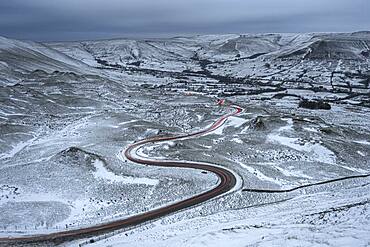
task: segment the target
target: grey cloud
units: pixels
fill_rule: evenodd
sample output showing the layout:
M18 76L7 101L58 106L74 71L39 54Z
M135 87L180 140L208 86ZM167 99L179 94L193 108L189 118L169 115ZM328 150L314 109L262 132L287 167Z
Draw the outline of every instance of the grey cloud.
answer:
M264 32L298 32L347 31L366 30L370 29L370 18L368 14L370 7L368 0L244 0L104 0L14 0L0 2L0 35L23 39L48 40L67 40L122 37L172 36L182 34L231 33Z

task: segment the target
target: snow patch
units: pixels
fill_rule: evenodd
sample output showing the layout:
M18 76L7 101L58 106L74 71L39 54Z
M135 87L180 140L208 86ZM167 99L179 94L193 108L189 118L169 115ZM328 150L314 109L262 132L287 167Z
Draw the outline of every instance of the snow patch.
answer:
M159 181L155 179L143 178L131 177L123 176L119 176L110 171L106 169L103 162L99 160L95 160L94 163L93 163L96 169L96 172L94 172L94 177L97 179L101 179L106 180L113 183L137 184L143 184L152 186L156 186L159 182Z
M313 177L303 174L302 172L298 170L294 170L294 171L290 169L288 168L292 168L294 167L289 167L287 168L289 169L284 169L276 165L272 165L272 166L284 175L288 177L300 177L309 179L313 179Z
M243 144L243 142L240 138L236 137L230 140L239 144Z
M360 151L357 151L358 154L364 157L366 156L366 154Z
M267 176L261 172L257 169L247 165L240 161L236 160L235 161L235 162L244 168L250 173L254 174L258 179L274 183L279 185L283 185L282 183L275 179Z
M243 118L240 117L230 116L225 122L224 124L212 132L213 134L222 135L225 128L230 127L238 128L243 125L243 124L247 122L247 120Z
M0 160L13 157L18 153L31 144L38 138L36 137L33 138L24 142L20 142L18 143L8 152L0 155Z
M282 135L282 133L287 132L293 132L293 119L284 119L287 121L287 125L280 128L275 132L268 135L267 138L268 141L274 143L278 143L301 152L305 152L310 154L314 160L325 163L332 164L336 164L336 157L334 153L330 150L319 143L315 143L307 142L303 144L298 142L300 138L287 137Z
M370 145L370 142L365 140L359 140L355 141L352 141L359 144Z

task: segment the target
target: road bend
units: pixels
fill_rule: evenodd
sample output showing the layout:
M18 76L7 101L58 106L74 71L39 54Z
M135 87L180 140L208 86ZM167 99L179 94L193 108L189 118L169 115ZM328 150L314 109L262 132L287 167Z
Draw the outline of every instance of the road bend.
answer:
M13 244L41 242L61 243L67 241L95 236L121 229L132 227L170 214L196 205L221 195L231 190L235 187L237 181L235 175L230 171L221 167L203 163L190 161L181 161L159 160L141 157L136 155L136 150L142 146L151 143L155 143L167 141L198 137L209 133L220 127L226 122L228 118L240 114L243 109L235 105L230 106L233 111L221 117L210 126L208 128L188 134L184 134L173 136L161 136L151 137L134 143L130 145L121 153L129 160L136 163L153 166L167 167L188 168L196 169L211 172L217 175L219 179L217 186L205 192L177 202L168 205L126 218L100 224L83 228L67 230L57 232L35 235L24 235L4 237L0 237L0 243Z

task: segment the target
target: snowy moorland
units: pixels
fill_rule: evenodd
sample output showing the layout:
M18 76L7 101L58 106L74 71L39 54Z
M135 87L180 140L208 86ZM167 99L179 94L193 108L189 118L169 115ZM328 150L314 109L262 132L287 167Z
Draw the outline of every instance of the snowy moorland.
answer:
M243 113L231 117L218 129L205 135L177 140L143 145L135 151L139 157L202 162L228 168L238 179L237 186L232 191L201 204L137 226L86 238L57 242L36 243L37 245L94 246L358 246L368 246L370 242L370 197L369 193L370 171L370 31L357 33L212 35L163 39L124 39L72 42L39 43L0 38L0 238L38 235L88 227L142 213L180 201L214 188L220 181L215 174L194 169L157 167L136 164L126 159L122 152L131 144L146 137L195 132L208 127L221 116L231 111L228 105L235 104L243 108ZM223 106L215 104L219 98L227 100ZM286 191L273 193L261 190Z

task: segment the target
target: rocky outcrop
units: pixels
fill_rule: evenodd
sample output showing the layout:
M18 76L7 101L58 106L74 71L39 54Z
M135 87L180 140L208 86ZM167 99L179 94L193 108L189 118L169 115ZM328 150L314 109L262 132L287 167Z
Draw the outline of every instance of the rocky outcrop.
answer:
M260 116L255 117L257 118L252 119L250 123L249 124L249 129L256 130L265 130L266 128L265 124L262 117Z

